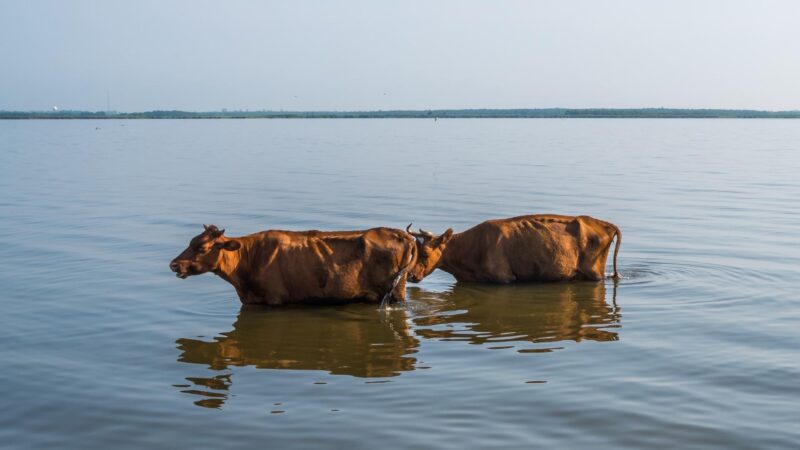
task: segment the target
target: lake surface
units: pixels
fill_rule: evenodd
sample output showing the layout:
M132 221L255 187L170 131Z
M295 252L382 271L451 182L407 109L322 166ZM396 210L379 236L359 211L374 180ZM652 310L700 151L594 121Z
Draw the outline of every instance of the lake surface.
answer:
M466 448L798 448L800 429L800 122L787 120L398 120L0 121L0 329L3 390L0 414L0 444L8 447L105 448ZM414 224L438 233L450 226L459 232L483 220L532 213L590 214L621 227L620 282L495 286L459 283L439 270L419 285L410 285L406 306L382 312L373 305L271 309L242 307L232 287L212 274L178 280L167 265L208 222L235 236L270 228L336 230Z

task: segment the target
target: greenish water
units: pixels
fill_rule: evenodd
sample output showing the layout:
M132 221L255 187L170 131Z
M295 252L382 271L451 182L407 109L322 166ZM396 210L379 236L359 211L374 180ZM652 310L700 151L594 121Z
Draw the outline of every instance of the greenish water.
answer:
M797 448L800 425L800 255L800 129L794 121L746 120L384 120L0 121L0 329L4 408L0 409L0 443L15 448L223 447L326 448ZM270 309L241 307L231 286L212 275L177 280L166 265L206 223L215 223L234 236L266 229L359 229L378 225L403 227L409 222L439 232L449 226L461 231L482 220L530 213L588 214L617 224L623 231L619 282L492 286L458 283L441 271L409 289L406 307L381 312L371 305Z

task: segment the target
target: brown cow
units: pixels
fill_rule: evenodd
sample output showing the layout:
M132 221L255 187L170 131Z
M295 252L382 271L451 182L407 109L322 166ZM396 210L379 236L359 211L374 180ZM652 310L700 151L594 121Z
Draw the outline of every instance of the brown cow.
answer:
M434 270L448 239L434 238L421 242L402 230L379 228L360 231L327 232L309 231L302 232L271 230L231 239L214 225L204 226L204 231L192 239L188 247L170 263L170 268L180 278L212 272L233 285L242 303L276 305L303 302L320 302L324 303L348 301L387 302L404 301L406 278L417 282Z
M614 252L614 277L618 279L617 264L617 254L620 246L621 232L615 225L588 216L531 215L487 221L452 237L439 260L438 268L450 273L459 281L505 283L522 281L602 280L605 275L605 266L611 243L616 235L616 244ZM430 235L426 239L433 240L434 236Z

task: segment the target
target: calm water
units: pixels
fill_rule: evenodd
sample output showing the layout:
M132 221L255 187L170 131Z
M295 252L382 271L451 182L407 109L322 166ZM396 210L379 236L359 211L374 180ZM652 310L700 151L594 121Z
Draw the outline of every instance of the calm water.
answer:
M105 448L156 446L171 448L230 447L364 448L798 448L800 429L800 122L755 120L471 120L0 121L0 327L3 391L0 413L0 446ZM441 271L410 289L407 307L383 312L370 305L278 309L242 308L231 286L211 275L178 280L166 265L206 223L218 224L234 236L266 229L347 229L414 224L439 232L451 225L457 232L485 219L546 212L594 215L622 227L621 282L499 286L460 284Z

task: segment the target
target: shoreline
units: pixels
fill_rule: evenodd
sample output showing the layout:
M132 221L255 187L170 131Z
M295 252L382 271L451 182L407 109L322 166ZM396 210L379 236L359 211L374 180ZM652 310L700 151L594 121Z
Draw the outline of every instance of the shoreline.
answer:
M412 119L519 118L577 119L588 118L617 118L621 119L642 118L665 119L676 118L755 118L800 119L800 110L778 111L710 109L678 109L656 108L628 109L573 109L550 108L546 109L468 109L357 111L212 111L204 112L180 111L112 112L72 111L0 111L0 120L28 120L35 119L58 120L95 119L388 119L405 118Z

